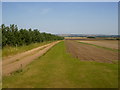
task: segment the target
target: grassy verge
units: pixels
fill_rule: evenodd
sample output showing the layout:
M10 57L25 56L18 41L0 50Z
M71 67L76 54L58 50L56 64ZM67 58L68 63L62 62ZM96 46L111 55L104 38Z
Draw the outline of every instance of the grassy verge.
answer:
M30 50L37 47L47 44L53 41L45 41L47 42L37 43L33 43L29 45L22 46L16 47L7 46L3 48L2 52L2 56L5 57L11 55L12 55L26 51Z
M83 42L79 42L79 43L89 45L95 46L96 47L105 49L117 52L120 52L120 50L118 49L116 49L105 47L93 44Z
M3 78L3 87L10 88L114 88L118 87L118 82L117 84L118 78L118 68L117 64L100 63L94 62L89 62L81 61L77 59L72 57L71 55L66 52L66 48L65 47L64 42L60 42L50 50L43 56L39 58L22 70L22 72L17 72L10 76L4 77Z

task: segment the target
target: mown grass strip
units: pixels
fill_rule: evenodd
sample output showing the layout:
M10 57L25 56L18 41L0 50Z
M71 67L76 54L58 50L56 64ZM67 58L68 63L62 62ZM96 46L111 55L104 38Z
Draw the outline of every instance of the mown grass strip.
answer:
M120 50L118 49L116 49L105 47L93 44L82 42L78 42L82 44L90 45L94 46L98 48L102 48L108 50L118 52L120 52Z

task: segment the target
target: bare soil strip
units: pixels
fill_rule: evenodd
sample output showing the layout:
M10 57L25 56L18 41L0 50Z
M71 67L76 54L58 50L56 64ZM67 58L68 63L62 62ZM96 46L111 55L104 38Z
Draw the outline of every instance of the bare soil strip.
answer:
M23 68L28 64L32 62L34 60L40 56L41 56L46 53L49 49L59 42L61 41L56 41L58 42L55 42L42 46L31 50L24 53L22 53L18 55L17 55L14 57L9 58L11 59L3 60L3 65L2 63L3 67L2 69L3 69L2 75L3 73L3 76L11 74L13 72ZM43 48L45 49L42 49ZM36 52L38 53L35 53Z
M100 48L95 47L90 45L82 44L71 40L67 40L65 41L66 43L68 53L69 52L75 57L81 59L79 60L92 61L104 62L111 63L117 63L118 57L118 52L115 52L107 50Z
M37 51L46 47L50 45L52 43L48 44L47 44L34 49L21 53L10 57L4 58L3 59L3 65L6 65L13 62L17 61L19 59L31 54L37 52Z
M81 42L93 44L100 46L108 47L109 48L118 49L118 41L116 40L102 40L94 41L96 40L92 41L87 41L83 40L85 41L81 40L83 41L78 41Z

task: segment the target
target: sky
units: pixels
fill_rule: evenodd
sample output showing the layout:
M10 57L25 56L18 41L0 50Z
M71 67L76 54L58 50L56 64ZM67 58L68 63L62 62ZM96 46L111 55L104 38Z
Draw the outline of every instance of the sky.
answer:
M120 0L0 0L3 2L118 2Z
M2 3L0 1L0 26L2 23Z
M14 24L18 25L19 28L24 28L28 29L30 28L34 29L38 29L42 32L45 32L55 34L106 34L111 35L118 34L118 3L116 2L3 2L2 5L2 23L4 23L6 25Z

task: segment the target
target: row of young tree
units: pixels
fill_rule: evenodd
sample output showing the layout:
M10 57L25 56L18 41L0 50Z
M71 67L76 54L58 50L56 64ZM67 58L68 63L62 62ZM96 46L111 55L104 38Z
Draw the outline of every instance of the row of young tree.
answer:
M10 26L6 26L3 24L1 25L2 35L2 47L7 46L5 45L11 46L15 46L28 45L32 43L36 43L41 42L48 41L61 40L65 38L59 36L48 33L39 33L41 32L37 29L31 30L33 29L27 29L29 30L25 29L21 29L19 30L17 26L18 25L11 24Z

